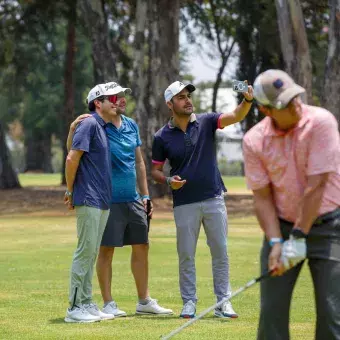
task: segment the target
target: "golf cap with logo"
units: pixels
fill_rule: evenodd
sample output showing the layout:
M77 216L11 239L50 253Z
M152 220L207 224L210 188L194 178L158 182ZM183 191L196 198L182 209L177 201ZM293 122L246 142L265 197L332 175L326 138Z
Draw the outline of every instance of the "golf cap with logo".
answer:
M109 82L105 84L104 83L105 95L115 95L119 93L130 94L132 93L132 90L129 88L125 88L121 87L118 83L114 82Z
M91 102L97 98L105 95L109 96L110 95L115 95L122 92L131 94L130 93L132 92L130 88L123 88L118 84L115 82L108 82L110 83L103 84L99 84L97 85L89 91L89 93L87 97L87 103Z
M292 78L285 72L281 70L271 69L262 73L256 78L253 86L254 88L254 97L259 104L265 106L273 107L279 110L285 108L294 97L305 92L304 88L296 84Z
M96 99L97 98L101 96L105 95L104 84L98 84L89 91L86 102L89 103Z
M179 93L185 88L187 88L190 93L195 91L195 86L189 83L190 84L185 84L179 81L176 81L167 87L167 88L164 93L165 102L169 102L173 97Z

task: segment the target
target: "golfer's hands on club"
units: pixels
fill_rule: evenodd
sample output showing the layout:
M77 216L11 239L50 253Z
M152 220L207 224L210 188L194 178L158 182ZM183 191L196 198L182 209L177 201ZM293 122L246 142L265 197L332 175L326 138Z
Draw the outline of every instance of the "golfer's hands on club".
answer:
M248 85L248 91L246 92L242 92L243 95L246 100L251 101L254 99L253 92L253 87L250 85Z
M174 190L177 190L183 187L183 186L186 182L186 180L182 180L182 178L180 176L176 175L175 176L169 177L167 181L169 186Z
M290 234L290 238L281 245L280 243L275 243L272 248L269 257L269 271L273 270L273 276L280 276L288 270L296 265L305 259L307 250L305 238L297 238L291 235Z
M153 211L153 204L151 200L146 198L143 198L142 200L144 207L146 213L148 213L148 216L151 220L152 217ZM148 201L150 201L150 211L148 212Z

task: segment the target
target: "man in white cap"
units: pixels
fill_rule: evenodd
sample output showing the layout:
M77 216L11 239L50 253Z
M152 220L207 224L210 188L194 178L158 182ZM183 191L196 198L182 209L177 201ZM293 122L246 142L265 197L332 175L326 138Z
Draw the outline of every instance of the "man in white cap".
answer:
M155 181L169 185L172 189L177 237L177 248L179 260L179 273L180 289L183 302L183 308L180 316L184 318L191 318L195 317L197 300L196 289L195 254L201 223L203 224L212 258L212 263L214 286L214 291L218 301L228 298L231 294L229 279L229 262L227 252L227 214L224 199L225 188L217 165L215 146L215 130L241 121L247 114L252 104L252 87L248 85L242 103L231 113L206 113L197 115L193 113L191 94L196 88L191 84L185 84L179 81L174 81L165 91L164 95L166 104L172 114L170 121L155 134L152 151L152 176ZM215 310L215 316L223 318L234 318L238 317L229 301L225 301L221 306ZM163 172L163 166L167 158L171 166L170 177L166 177Z
M92 283L93 269L106 223L108 218L112 187L111 178L111 166L108 140L105 131L108 122L116 115L115 108L108 98L112 94L112 90L106 89L103 84L94 87L88 94L88 101L93 111L93 115L78 126L73 137L72 147L67 156L65 173L67 185L67 189L64 200L70 210L76 208L78 244L73 259L71 271L69 300L70 306L67 310L65 321L72 323L92 322L114 318L114 314L102 313L92 301Z
M261 311L257 339L289 340L289 312L293 290L305 259L307 258L314 285L317 315L315 340L340 339L340 172L340 142L337 122L334 116L323 108L306 105L301 102L300 95L306 91L294 82L288 74L280 70L268 70L257 77L254 84L254 95L259 109L266 117L245 134L243 144L246 178L249 187L253 190L255 211L260 225L265 234L261 254L261 269L262 273L272 269L274 277L261 282Z
M145 166L141 150L141 141L137 124L134 120L124 115L126 108L126 93L131 93L130 88L123 88L115 82L104 84L106 91L113 91L113 95L108 98L114 104L115 112L107 126L106 133L108 137L111 155L111 175L113 187L109 218L102 239L97 262L97 274L104 303L103 312L109 314L113 314L117 317L126 316L126 312L119 309L112 296L111 288L112 282L112 261L115 248L131 245L132 249L131 258L131 268L136 284L138 299L136 310L137 314L157 315L162 314L172 314L172 310L160 306L155 299L150 298L148 287L148 255L149 249L147 213L151 219L152 213L152 204L149 196ZM72 139L72 129L84 118L89 115L81 115L71 125L71 131L69 135L69 143ZM138 182L139 194L136 186Z

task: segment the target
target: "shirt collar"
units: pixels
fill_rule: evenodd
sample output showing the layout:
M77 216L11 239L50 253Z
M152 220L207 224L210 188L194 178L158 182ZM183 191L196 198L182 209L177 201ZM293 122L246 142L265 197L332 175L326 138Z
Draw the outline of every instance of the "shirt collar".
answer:
M91 112L93 116L101 126L104 126L102 127L106 126L107 122L106 124L105 122L102 118L102 116L101 118L97 112Z
M283 136L289 133L294 130L302 128L310 119L309 114L308 106L307 106L303 104L302 107L302 115L296 126L289 130L285 131L280 130L276 129L271 118L269 117L265 117L266 121L264 135L267 136Z
M177 128L179 127L174 123L174 121L173 117L171 117L168 123L168 126L170 129ZM193 112L190 116L189 124L190 123L192 123L196 121L197 119L196 120L196 116Z

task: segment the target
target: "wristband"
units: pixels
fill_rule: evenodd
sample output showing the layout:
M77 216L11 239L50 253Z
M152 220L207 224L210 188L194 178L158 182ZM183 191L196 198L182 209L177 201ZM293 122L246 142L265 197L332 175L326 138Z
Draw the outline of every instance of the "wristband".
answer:
M248 100L248 99L244 97L243 99L248 103L253 103L253 100L255 99Z
M150 196L148 195L144 195L140 198L150 200Z
M171 177L166 177L166 182L169 187L171 187Z
M283 239L282 238L274 237L269 240L269 245L272 247L274 244L279 243L283 243Z

